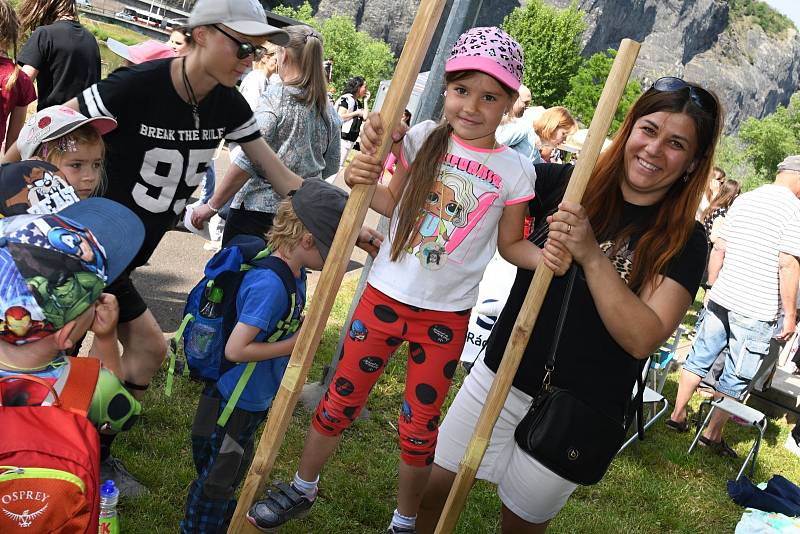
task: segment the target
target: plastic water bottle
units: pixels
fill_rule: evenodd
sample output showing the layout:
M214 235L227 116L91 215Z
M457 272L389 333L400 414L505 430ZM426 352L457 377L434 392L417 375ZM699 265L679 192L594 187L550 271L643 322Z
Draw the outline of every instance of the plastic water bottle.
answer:
M205 290L204 298L199 311L199 315L195 320L189 341L189 348L193 356L199 360L203 360L211 356L213 339L220 333L222 325L221 309L221 305L223 298L223 289L213 286Z
M117 504L119 497L119 490L115 485L113 480L108 479L104 482L100 489L100 499L99 534L119 534L119 519L117 511Z

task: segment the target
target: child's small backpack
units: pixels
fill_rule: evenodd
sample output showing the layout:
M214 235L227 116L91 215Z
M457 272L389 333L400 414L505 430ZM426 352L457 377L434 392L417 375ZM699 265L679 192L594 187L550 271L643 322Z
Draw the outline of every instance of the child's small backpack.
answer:
M96 533L98 528L100 472L99 434L87 416L100 370L100 360L93 358L66 358L65 364L69 367L53 385L39 377L28 375L12 375L0 378L0 424L2 431L0 442L0 532L7 533L55 532ZM49 390L40 406L27 406L28 396L21 387L30 387L31 381Z
M263 240L257 236L241 235L231 240L230 244L213 256L204 267L204 278L189 292L182 323L171 343L169 375L167 382L167 396L171 393L172 376L175 369L177 345L182 340L189 374L194 378L215 382L226 372L237 364L226 359L224 353L227 341L237 322L236 300L244 275L253 268L271 269L283 283L288 299L288 312L285 318L277 322L277 329L268 336L266 342L273 342L295 332L300 326L302 309L297 305L297 288L295 279L289 266L281 259L270 255L271 251ZM224 427L253 371L257 362L248 362L217 422Z

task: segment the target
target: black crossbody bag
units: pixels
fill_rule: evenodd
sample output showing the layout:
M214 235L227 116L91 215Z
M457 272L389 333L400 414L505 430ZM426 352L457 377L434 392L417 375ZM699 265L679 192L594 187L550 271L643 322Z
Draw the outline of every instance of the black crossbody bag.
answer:
M563 302L556 326L554 341L545 365L545 373L540 390L534 398L528 412L515 429L515 440L522 450L559 476L576 484L585 485L595 484L601 480L624 441L635 411L638 424L639 439L643 439L642 406L643 386L641 372L637 376L637 394L632 404L628 405L623 418L616 418L604 413L576 396L569 390L550 385L550 378L554 370L557 349L578 267L572 265Z

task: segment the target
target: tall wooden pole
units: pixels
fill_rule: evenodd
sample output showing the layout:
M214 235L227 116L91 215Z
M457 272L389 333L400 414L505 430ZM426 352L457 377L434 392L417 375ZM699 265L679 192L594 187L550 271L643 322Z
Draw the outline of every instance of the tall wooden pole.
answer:
M271 471L288 427L293 411L305 382L358 234L374 193L375 186L356 186L351 193L316 289L313 300L292 353L284 376L269 413L268 419L242 490L228 532L234 534L245 532L258 532L247 520L245 516L256 497L263 492L267 476ZM445 4L446 0L422 0L407 39L381 112L385 127L384 135L377 154L384 160L392 147L391 132L398 126L418 73Z
M510 390L511 386L553 275L551 270L541 266L536 271L512 331L501 362L479 418L473 435L461 461L457 475L436 528L436 534L452 533L454 529L488 445L493 429ZM564 196L564 200L580 202L637 57L640 44L629 39L623 39L600 99L578 161Z

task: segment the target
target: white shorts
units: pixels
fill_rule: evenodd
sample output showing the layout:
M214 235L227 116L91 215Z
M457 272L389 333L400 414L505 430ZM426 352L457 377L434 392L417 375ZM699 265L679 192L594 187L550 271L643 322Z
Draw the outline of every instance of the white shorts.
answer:
M499 498L507 508L527 522L538 524L546 522L556 516L578 485L558 476L520 449L514 438L515 429L527 412L531 402L530 396L512 387L492 433L491 439L477 474L477 478L497 484ZM456 472L471 437L495 375L480 358L475 364L467 377L448 411L440 428L434 461L439 466L452 472Z

